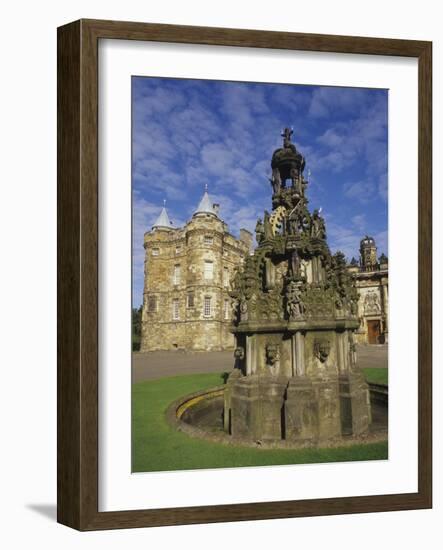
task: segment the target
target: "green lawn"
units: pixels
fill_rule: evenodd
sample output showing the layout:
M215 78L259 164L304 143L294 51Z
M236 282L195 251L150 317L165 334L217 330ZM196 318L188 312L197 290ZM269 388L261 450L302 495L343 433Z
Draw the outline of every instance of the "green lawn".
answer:
M384 368L366 368L362 369L366 378L368 382L372 383L381 384L388 384L388 369Z
M223 384L223 374L209 373L164 378L142 382L133 385L132 403L133 411L132 436L133 452L132 456L134 472L229 467L273 465L361 460L369 460L386 459L388 454L387 442L331 449L272 450L229 446L193 438L170 427L166 421L165 412L169 404L181 396L203 389ZM371 371L384 369L366 369Z

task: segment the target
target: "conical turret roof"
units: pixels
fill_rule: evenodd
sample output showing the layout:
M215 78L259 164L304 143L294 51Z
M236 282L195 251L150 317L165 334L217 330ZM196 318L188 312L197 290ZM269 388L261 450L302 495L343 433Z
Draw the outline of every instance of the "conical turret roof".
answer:
M204 193L204 194L200 201L198 206L194 213L194 215L202 213L207 213L212 214L218 217L217 212L214 208L213 203L206 189Z
M170 229L173 225L168 216L165 206L164 205L161 211L161 212L156 221L151 228L155 229L162 228L166 228Z

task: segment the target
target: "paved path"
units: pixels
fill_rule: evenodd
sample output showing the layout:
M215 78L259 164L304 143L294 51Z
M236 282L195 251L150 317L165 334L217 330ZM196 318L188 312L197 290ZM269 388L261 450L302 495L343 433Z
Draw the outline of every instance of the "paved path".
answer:
M233 352L192 352L170 351L161 351L157 352L141 353L137 352L133 353L133 382L139 382L144 380L185 374L228 371L232 369L233 363ZM387 344L378 346L358 346L357 350L358 362L362 368L371 368L378 367L387 368L388 350Z

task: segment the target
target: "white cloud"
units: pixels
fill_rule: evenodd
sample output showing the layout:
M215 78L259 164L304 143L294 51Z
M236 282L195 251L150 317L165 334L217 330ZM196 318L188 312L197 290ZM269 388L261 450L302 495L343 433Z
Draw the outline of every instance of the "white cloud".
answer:
M376 188L374 183L366 180L354 182L347 182L343 184L343 191L345 196L351 199L354 199L361 203L365 204L369 202L375 198L376 194Z
M364 214L358 214L354 216L351 219L352 224L362 233L364 233L366 229L367 222L366 221L366 215Z

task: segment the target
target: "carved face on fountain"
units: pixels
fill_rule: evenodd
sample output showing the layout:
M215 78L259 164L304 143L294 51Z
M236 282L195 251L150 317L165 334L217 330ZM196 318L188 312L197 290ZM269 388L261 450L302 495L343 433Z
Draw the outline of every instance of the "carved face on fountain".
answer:
M280 358L279 347L278 345L274 344L268 344L266 347L266 363L271 366L274 366Z
M234 352L234 356L236 359L243 360L245 355L244 348L240 346L236 348Z
M330 342L327 340L318 340L314 341L314 355L323 363L326 361L330 353Z
M255 279L252 275L248 275L245 279L244 284L244 294L246 299L248 300L252 297L254 288L256 283Z

